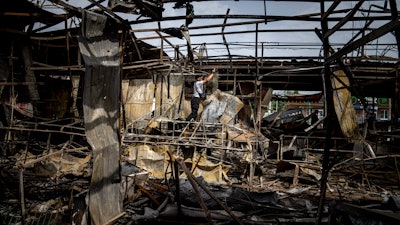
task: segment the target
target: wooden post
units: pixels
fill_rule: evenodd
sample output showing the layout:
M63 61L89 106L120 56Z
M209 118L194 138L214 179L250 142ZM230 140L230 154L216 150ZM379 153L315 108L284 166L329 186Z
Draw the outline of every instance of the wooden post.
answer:
M296 162L295 167L293 181L293 183L292 183L294 187L296 187L298 183L299 171L299 166Z
M202 198L201 198L199 194L199 190L194 179L194 178L182 159L178 158L176 161L181 167L186 174L188 179L188 180L192 186L195 194L196 199L197 199L199 204L203 210L206 217L208 221L208 224L213 224L212 217L211 219L211 214L204 202Z
M182 211L180 196L180 188L179 173L179 169L178 164L175 160L173 163L174 174L175 178L176 192L175 196L175 200L177 203L178 211L178 215L180 215Z
M237 82L237 70L235 67L234 72L234 78L233 91L233 95L236 96Z
M21 213L21 224L24 225L25 223L26 210L25 208L24 191L24 183L23 174L24 168L20 168L19 171L19 189L20 195Z
M22 55L25 67L25 73L26 71L25 80L27 82L31 82L35 84L33 85L29 85L28 87L29 95L32 101L35 101L40 100L39 92L38 92L36 84L36 78L34 72L31 68L32 64L32 54L30 46L28 43L22 43Z

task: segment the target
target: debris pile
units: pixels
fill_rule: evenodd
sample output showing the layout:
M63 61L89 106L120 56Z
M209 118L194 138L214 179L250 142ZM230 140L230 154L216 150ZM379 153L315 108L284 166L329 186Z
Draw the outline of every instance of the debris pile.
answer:
M124 215L116 219L115 224L149 224L204 223L227 224L316 224L318 213L324 142L323 130L315 130L305 133L280 134L277 138L274 132L267 133L271 139L259 132L241 123L235 124L211 123L202 121L189 123L160 117L153 119L143 133L123 133L121 157L121 195L123 199ZM7 157L3 156L1 166L1 183L2 195L0 212L4 224L19 224L22 215L27 224L88 224L87 199L91 175L92 155L83 134L80 122L60 120L49 122L33 123L22 121L6 131L14 137L2 145L7 147ZM381 222L399 221L397 199L399 188L397 155L379 154L372 155L360 144L349 144L345 138L333 138L335 144L331 150L331 168L328 180L325 205L320 216L322 224L328 224L329 220L344 220L348 218L361 221L358 211L379 213ZM50 126L52 131L45 138L41 131L49 131ZM29 125L38 129L28 129Z

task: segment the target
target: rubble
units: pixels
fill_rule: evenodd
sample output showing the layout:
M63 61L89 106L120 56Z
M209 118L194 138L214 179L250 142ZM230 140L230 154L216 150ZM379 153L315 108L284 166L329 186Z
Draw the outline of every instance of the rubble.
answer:
M124 133L121 156L121 179L120 192L123 197L124 214L115 220L114 224L139 224L176 223L178 217L180 222L197 223L252 224L315 224L320 192L320 183L322 168L324 137L293 135L280 135L277 150L271 140L241 124L234 125L218 123L192 122L195 126L189 129L186 122L159 118L149 122L149 126L143 134ZM51 224L56 220L63 224L72 218L75 224L85 224L88 219L85 210L93 163L91 151L86 139L75 133L62 130L57 134L70 137L69 141L54 146L50 143L42 142L27 149L22 146L13 150L14 154L2 158L1 179L3 192L1 213L3 224L13 224L20 220L21 200L24 201L28 224L38 223ZM399 190L397 155L383 155L377 154L373 157L363 148L363 157L358 158L351 145L343 145L346 139L337 138L337 145L331 149L331 166L322 221L325 225L331 220L339 220L341 214L350 212L343 210L342 201L352 205L354 211L374 205L374 210L387 210L388 205L395 203ZM23 130L16 132L19 142L29 144L21 139L28 137L24 133L30 132L39 133L41 130ZM382 221L398 221L395 215L391 215L381 214ZM24 199L19 199L22 183ZM76 131L82 123L74 123ZM49 150L39 148L47 145ZM36 141L30 136L30 143ZM185 126L173 126L181 123ZM15 132L11 129L7 132Z
M312 116L305 116L297 109L276 113L264 119L259 131L242 122L234 123L242 106L242 101L218 90L209 96L198 122L189 122L154 115L141 132L137 129L121 129L120 169L118 187L122 202L123 213L114 218L114 224L143 224L194 223L231 224L317 224L320 196L326 134L322 120L309 123ZM1 158L1 187L3 192L0 210L3 224L16 224L24 220L26 224L51 224L56 223L89 224L88 200L93 173L93 150L85 134L83 121L75 118L34 122L30 117L14 121L13 127L1 127L8 138L2 148L8 153ZM380 215L381 222L398 222L397 216L384 211L395 205L399 190L398 154L389 154L391 147L377 151L376 143L368 141L370 137L356 142L344 136L334 136L330 151L328 180L326 184L325 203L321 211L321 223L328 224L334 220L344 220L344 216L357 220L358 210L372 210ZM233 99L237 99L235 107L220 107ZM383 132L381 139L388 137L389 133ZM351 212L343 209L352 207Z

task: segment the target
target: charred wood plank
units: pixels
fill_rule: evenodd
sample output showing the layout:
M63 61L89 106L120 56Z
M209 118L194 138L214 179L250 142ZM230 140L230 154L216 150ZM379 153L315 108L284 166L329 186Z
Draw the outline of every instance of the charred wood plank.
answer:
M372 31L368 34L361 38L353 42L347 44L342 48L327 58L326 61L330 63L331 62L339 58L365 44L382 36L390 32L399 28L400 26L400 21L391 21Z
M196 185L196 183L192 174L188 168L186 166L183 160L179 158L177 158L176 161L181 167L187 176L189 181L192 186L194 191L195 191L195 196L204 212L209 224L214 224L211 217L211 214L204 202L202 198L200 197L199 190Z
M334 206L332 215L330 215L331 221L335 221L340 223L344 221L337 221L339 220L346 220L346 218L352 218L352 220L359 224L386 224L395 225L400 224L400 215L388 212L375 210L364 207L362 207L347 203L339 203Z
M202 184L204 183L199 182L188 169L181 159L177 159L178 164L179 164L187 175L190 182L191 180L194 181L195 181L197 185L198 185L214 200L233 218L238 224L243 225L243 223L236 215L232 213L232 211L215 196L209 189ZM194 189L195 187L191 181L191 183ZM199 192L197 191L196 191L197 193ZM206 207L205 204L204 207Z

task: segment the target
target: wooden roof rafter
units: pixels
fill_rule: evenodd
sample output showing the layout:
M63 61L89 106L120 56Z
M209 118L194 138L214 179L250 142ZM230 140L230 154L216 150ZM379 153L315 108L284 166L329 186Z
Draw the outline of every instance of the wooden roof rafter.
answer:
M178 46L175 45L166 38L166 36L162 35L160 31L155 31L159 36L162 40L169 44L177 53L178 54L180 55L178 56L184 57L183 53L180 51L179 50ZM138 39L140 39L139 37Z
M252 20L250 19L259 20L263 20L263 22L290 21L295 21L316 22L320 22L321 18L301 15L299 16L280 16L266 15L268 16L262 15L234 15L195 15L193 19L223 19L227 17L229 19L243 19ZM130 26L131 25L155 22L154 20L150 19L146 19L142 20L133 20L129 21ZM186 18L185 16L174 16L170 17L164 17L162 21L182 20ZM370 16L371 19L376 20L383 20L383 21L392 19L390 15L386 16ZM355 16L357 17L353 17L348 21L364 21L366 17ZM327 21L334 22L341 21L343 17L336 17L332 18L328 18Z
M360 0L348 14L332 28L327 31L324 35L326 37L331 36L334 32L339 30L340 28L344 26L346 22L350 20L355 14L364 2L366 0ZM341 1L337 1L337 4L341 3L339 2ZM321 18L324 19L326 18Z
M331 62L360 47L366 44L371 41L376 39L396 29L400 28L400 21L391 21L376 29L372 31L368 34L361 38L347 44L327 58L327 61Z

